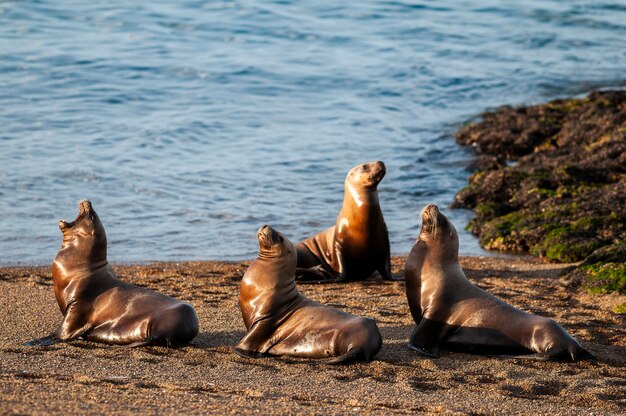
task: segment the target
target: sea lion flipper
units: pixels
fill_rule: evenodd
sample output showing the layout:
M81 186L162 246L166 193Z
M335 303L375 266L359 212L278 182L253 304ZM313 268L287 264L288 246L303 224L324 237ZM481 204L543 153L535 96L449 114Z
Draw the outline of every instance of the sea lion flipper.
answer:
M573 354L571 352L572 361L587 360L596 360L598 359L596 355L595 355L589 351L579 346Z
M363 348L357 348L351 350L344 354L333 358L324 362L324 364L331 365L336 365L347 364L353 361L357 360L362 357L365 356Z
M437 352L429 350L426 349L415 345L410 342L408 344L408 348L419 353L420 354L430 358L440 358L440 356Z
M233 350L236 354L242 357L247 358L252 358L254 359L266 357L270 355L271 354L262 353L257 351L245 350L241 348L237 347L234 347Z
M384 258L383 263L377 270L383 279L389 281L394 281L405 280L403 279L394 277L391 271L391 267L390 256L388 253Z
M514 356L513 358L518 359L532 361L569 361L574 362L582 360L595 360L597 357L583 348L579 346L577 348L571 351L565 350L554 352L548 352L525 355Z
M61 340L54 334L50 334L50 335L40 338L34 339L23 344L26 346L48 346L61 342Z
M327 270L321 265L318 265L313 267L307 268L296 268L296 280L303 282L322 282L343 281L343 278L336 278L336 276Z
M158 335L153 335L145 339L132 343L121 345L120 346L124 348L135 348L145 346L149 346L157 344L160 340L164 340L165 344L166 342L167 347L170 347L169 343L162 336Z
M438 350L440 344L448 334L447 325L443 323L424 317L422 317L419 323L416 327L411 336L408 345L409 348L423 355L434 358L439 358Z
M537 354L519 355L512 357L515 359L525 360L530 361L555 361L556 359L555 357L549 356L551 355L540 353L542 354ZM506 358L506 355L502 357Z
M269 348L267 345L270 338L275 329L274 321L267 319L260 319L252 324L249 331L234 348L234 350L238 355L251 358L258 358L264 356Z
M80 337L83 335L90 329L91 325L85 321L87 315L80 310L78 302L74 300L71 300L65 312L64 318L58 329L54 333L57 338L62 342L66 342L71 341Z
M47 346L62 342L70 341L78 338L84 334L89 328L89 324L85 324L84 321L83 315L77 311L77 303L73 300L67 308L62 322L55 332L45 337L29 341L24 345L31 346Z

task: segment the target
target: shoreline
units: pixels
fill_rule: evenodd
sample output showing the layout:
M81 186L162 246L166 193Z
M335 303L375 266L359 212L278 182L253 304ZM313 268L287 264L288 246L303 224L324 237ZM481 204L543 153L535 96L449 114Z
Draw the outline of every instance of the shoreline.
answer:
M152 265L171 265L198 264L210 264L214 263L225 264L248 264L254 260L252 257L248 259L234 259L230 260L218 259L201 259L195 260L191 259L171 260L141 260L119 261L108 261L114 268L118 266L123 267L144 267ZM493 251L485 255L459 255L459 258L475 258L479 259L486 258L521 258L535 259L537 258L529 254L525 254ZM0 263L0 276L3 270L22 269L40 269L51 268L53 260L52 258L49 262L45 263L4 264ZM391 258L397 258L406 259L409 253L391 254ZM368 280L374 279L371 276Z
M144 265L113 265L115 272L125 281L160 291L194 305L200 320L200 333L190 346L172 351L162 347L122 348L82 341L45 347L24 347L23 342L50 333L62 318L51 289L50 266L0 268L0 413L82 412L99 413L145 412L150 413L212 413L275 412L304 414L389 413L401 414L430 413L459 414L477 413L538 414L621 414L626 408L623 374L626 367L626 317L609 311L613 303L626 300L622 295L590 295L581 291L574 292L563 286L560 278L568 265L548 263L536 258L461 257L461 263L471 281L518 308L555 319L600 359L596 362L554 363L443 352L441 359L422 358L406 348L406 342L413 327L402 282L386 282L377 277L366 281L338 284L298 284L299 289L310 298L377 321L384 339L382 349L373 362L338 366L324 366L286 358L243 359L232 352L232 348L245 333L237 301L240 280L249 262L160 262ZM402 275L405 257L392 256L393 275Z

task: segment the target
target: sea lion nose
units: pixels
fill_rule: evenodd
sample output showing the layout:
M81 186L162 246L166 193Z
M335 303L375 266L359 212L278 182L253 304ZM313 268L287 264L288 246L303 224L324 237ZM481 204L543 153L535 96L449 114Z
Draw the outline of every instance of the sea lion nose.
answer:
M88 212L92 209L92 205L90 201L85 199L84 199L79 202L79 208L80 212Z
M435 204L430 204L426 206L422 210L421 214L423 217L426 216L431 217L437 215L439 211L437 205Z

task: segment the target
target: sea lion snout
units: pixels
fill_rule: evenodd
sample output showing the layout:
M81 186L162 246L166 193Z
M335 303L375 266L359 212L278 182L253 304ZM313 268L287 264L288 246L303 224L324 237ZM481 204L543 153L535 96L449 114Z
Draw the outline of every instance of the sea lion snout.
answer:
M384 177L386 173L386 165L381 161L375 161L373 162L367 162L360 165L356 166L349 172L348 177L351 178L351 182L365 188L376 188L376 187Z
M77 225L80 221L82 219L87 216L93 213L92 203L88 200L84 199L79 202L78 207L79 213L75 220L71 222L67 222L66 220L62 220L57 223L61 231L63 232L67 231Z
M260 246L264 247L268 247L271 243L271 237L270 228L272 228L268 225L264 225L259 228L259 229L257 233L257 238L260 245Z
M436 217L439 213L439 209L437 205L435 204L430 204L423 208L422 213L422 218L431 218Z
M268 225L264 225L258 230L257 237L261 246L268 248L275 244L282 243L284 240L280 233Z
M439 227L440 223L445 222L443 215L441 214L437 205L433 204L430 204L422 209L421 214L422 225L420 235L424 234L428 234L432 233L433 237L436 236L438 227Z
M430 204L428 205L422 209L421 213L422 225L427 224L432 222L436 223L440 213L438 206L434 204Z
M386 173L386 168L385 164L381 161L375 161L377 162L373 162L369 163L370 167L370 179L372 183L378 184L384 177Z
M84 199L79 202L79 210L80 214L83 214L91 212L92 208L92 205L90 201L86 199Z

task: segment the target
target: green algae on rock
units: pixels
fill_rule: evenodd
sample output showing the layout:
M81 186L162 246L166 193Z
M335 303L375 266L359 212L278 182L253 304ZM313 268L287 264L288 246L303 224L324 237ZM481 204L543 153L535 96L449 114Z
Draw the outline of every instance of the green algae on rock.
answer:
M626 91L603 91L593 93L584 98L552 101L546 104L516 108L506 107L482 115L482 120L462 128L455 137L460 144L473 146L478 156L475 166L478 170L470 177L469 185L456 195L454 206L473 209L477 216L467 226L479 239L481 245L488 249L516 252L526 252L558 262L577 262L595 255L599 260L585 263L586 285L591 291L606 284L606 290L624 293L624 285L608 283L616 274L622 282L626 280L624 266L610 267L611 259L599 259L603 251L621 252L626 246Z
M625 302L616 306L613 310L614 313L619 314L626 314L626 302Z

